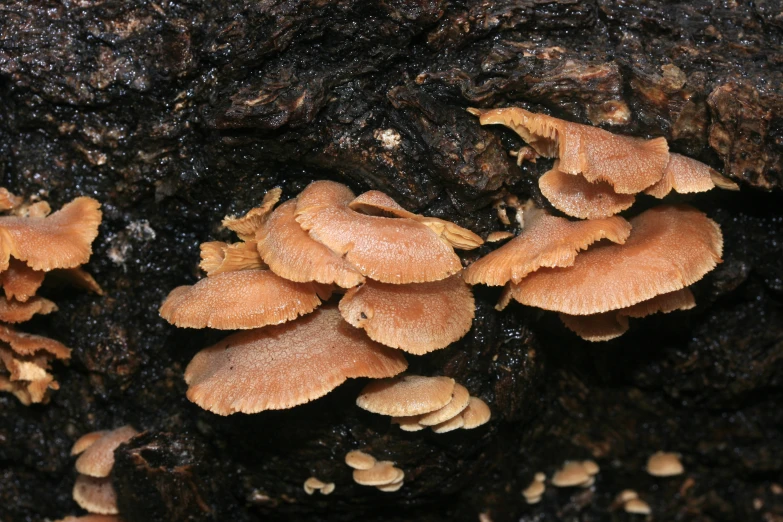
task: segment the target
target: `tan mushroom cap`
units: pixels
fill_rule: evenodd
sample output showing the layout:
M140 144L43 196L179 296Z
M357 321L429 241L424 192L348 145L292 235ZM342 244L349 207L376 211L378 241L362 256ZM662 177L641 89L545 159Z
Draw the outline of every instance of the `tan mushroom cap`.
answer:
M355 327L364 329L370 338L385 345L418 355L444 348L463 337L470 330L475 312L475 304L471 289L458 274L440 281L399 285L385 284L369 280L362 286L349 289L339 303L339 309L344 319Z
M502 286L509 282L519 283L530 274L544 267L569 267L573 265L579 252L595 242L605 238L620 244L624 243L631 233L631 225L620 216L584 221L571 221L567 219L550 215L539 209L528 206L529 210L525 212L525 227L520 235L472 264L465 270L464 279L470 284L484 284L492 286Z
M327 289L314 283L296 283L282 278L268 270L245 270L236 272L226 272L202 279L192 286L180 286L171 291L160 309L160 315L169 322L179 327L193 328L240 329L251 329L286 322L313 311L321 304L320 294L325 300L329 297Z
M263 198L261 206L252 209L246 213L243 217L227 216L222 220L222 225L228 229L236 233L242 240L247 241L254 239L257 231L262 225L282 195L282 188L276 187L267 192Z
M15 299L21 302L26 302L30 297L34 296L43 282L45 275L44 271L38 271L34 270L21 261L14 259L10 259L8 267L5 271L0 272L0 285L2 285L7 300Z
M441 423L431 426L431 428L434 433L441 434L456 430L461 428L464 426L465 422L464 418L460 415L456 416Z
M17 196L10 192L5 188L0 188L0 211L12 210L21 204L23 200L22 198Z
M0 325L0 341L8 344L13 351L20 355L26 356L30 356L40 351L44 351L52 355L58 359L66 359L70 358L71 350L61 343L53 339L28 333L20 332L5 325Z
M454 379L447 377L429 377L414 375L404 375L404 376L370 382L362 391L355 403L361 408L374 413L396 417L402 417L430 413L443 407L450 402L455 384Z
M91 244L97 235L102 216L99 202L89 197L79 197L63 206L60 210L46 217L30 217L26 218L14 217L0 217L0 271L8 268L9 256L19 259L35 270L48 271L57 268L72 268L87 262L92 252Z
M303 488L306 494L311 495L317 490L320 490L327 486L327 484L315 477L309 477L304 483Z
M588 474L592 476L596 475L600 472L600 468L598 464L592 460L586 460L581 463L583 467Z
M401 481L404 475L400 469L395 467L393 462L389 461L378 461L372 468L364 470L357 469L353 471L353 479L358 484L368 486L381 486Z
M109 433L108 429L99 431L91 432L80 437L73 445L71 451L71 456L75 456L82 453L94 443Z
M470 397L469 404L460 414L464 422L462 429L473 429L487 423L491 417L491 411L488 405L482 400L476 397Z
M90 514L82 516L68 516L54 522L122 522L122 520L119 516L113 515L107 515Z
M24 389L27 394L21 393L17 396L23 403L28 400L33 403L41 403L47 400L46 393L49 388L58 389L59 387L52 375L48 373L49 365L47 356L39 356L23 358L17 358L13 352L7 348L0 346L0 368L4 367L9 373L9 384L3 387L16 394L16 389ZM22 381L17 387L10 383Z
M350 468L363 470L370 469L376 464L376 459L371 455L359 450L354 450L347 453L345 457L345 462Z
M400 481L391 483L386 485L377 486L377 490L384 492L395 492L399 490L403 485L405 481L401 480Z
M489 233L486 239L486 243L491 243L498 242L515 237L512 232L504 231L494 231Z
M416 432L425 429L425 426L421 425L418 421L424 415L415 415L411 416L392 417L392 423L398 425L402 431L411 432Z
M10 323L18 323L27 321L37 314L46 315L57 310L58 308L55 303L47 299L38 296L29 298L26 302L21 302L15 300L0 299L0 321Z
M638 493L633 490L627 489L620 492L616 498L617 502L625 503L631 500L638 498Z
M80 507L92 513L106 515L114 515L118 514L116 493L112 485L111 477L94 477L78 474L72 493L73 498Z
M705 215L691 207L662 205L644 212L631 220L632 232L624 245L606 244L597 246L579 255L572 267L550 269L546 268L536 271L511 288L514 299L523 304L573 315L587 315L625 308L660 295L689 286L700 279L720 262L723 242L719 226Z
M201 258L200 267L209 277L224 272L246 270L263 269L267 267L257 250L256 240L251 240L230 244L214 241L200 244Z
M470 399L469 391L459 383L456 383L452 392L452 397L448 404L441 408L433 412L423 415L417 422L423 426L433 426L437 424L443 423L456 417L469 405Z
M557 169L560 162L556 161L553 169L544 174L539 180L539 187L542 193L553 206L568 215L582 219L594 219L610 217L632 206L635 200L635 196L630 194L617 194L610 184L604 181L590 182L581 176L566 174Z
M79 473L93 477L108 477L114 464L114 451L122 444L123 444L139 433L132 426L123 426L107 433L88 447L80 456L75 463L75 468Z
M541 497L544 493L546 489L544 481L534 479L528 487L523 491L523 495L526 499L528 503L535 503L539 501Z
M582 485L590 481L591 475L587 473L582 463L570 461L565 463L562 468L555 473L551 480L552 484L557 487L570 487Z
M365 282L365 277L347 261L322 244L311 238L295 220L296 200L289 200L278 207L261 227L257 234L257 247L261 256L273 272L291 281L302 282L314 281L325 284L335 284L344 288L349 288Z
M640 499L635 498L628 501L624 504L624 509L627 513L648 515L652 512L650 507L647 503Z
M215 345L198 352L185 370L185 380L189 387L186 397L203 408L222 416L238 412L251 413L273 409L285 409L314 400L326 394L349 378L365 377L376 378L388 377L406 370L407 364L401 352L384 347L372 341L362 332L344 322L336 307L327 306L294 322L234 334Z
M385 283L402 284L435 281L443 279L460 271L462 267L459 259L452 248L439 239L438 235L421 223L407 218L391 218L367 215L354 211L348 207L354 196L350 189L340 184L328 181L316 181L304 189L297 199L296 220L311 236L341 256L366 277Z
M650 456L647 462L646 470L651 475L659 477L666 477L679 475L684 473L684 468L677 453L672 453L659 451Z
M738 185L705 164L694 159L675 153L671 153L665 173L662 179L644 191L645 193L660 199L664 197L674 190L678 193L685 193L704 192L716 187L728 190L739 190Z
M483 244L481 237L469 230L448 221L433 217L423 216L407 211L402 207L391 197L380 191L373 190L364 193L355 198L348 206L352 209L370 215L381 216L385 215L412 219L425 225L438 235L441 239L453 248L468 250L474 249Z
M470 113L480 116L480 124L502 124L512 129L540 155L546 157L558 157L560 161L559 169L566 174L580 174L590 182L607 181L618 194L636 194L660 180L668 163L668 145L664 137L647 140L613 134L600 128L574 123L512 107L503 109L486 110L468 109Z

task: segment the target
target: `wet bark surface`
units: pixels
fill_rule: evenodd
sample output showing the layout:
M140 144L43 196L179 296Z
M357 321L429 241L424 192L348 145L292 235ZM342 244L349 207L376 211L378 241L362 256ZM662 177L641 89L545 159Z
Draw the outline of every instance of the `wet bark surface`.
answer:
M130 424L145 433L117 449L113 478L124 520L479 520L631 520L612 500L621 489L636 489L659 520L783 520L783 307L783 45L783 4L780 0L667 2L649 0L351 1L169 2L78 0L27 2L0 2L0 180L12 192L48 199L54 208L78 195L91 195L103 203L104 221L88 268L107 291L105 297L51 289L60 311L26 324L24 330L52 336L74 349L70 365L54 365L60 387L49 404L24 407L11 395L0 394L0 521L36 521L78 512L70 494L75 477L69 446L83 433ZM229 239L219 219L251 209L275 185L291 198L312 179L337 179L357 190L384 189L409 209L449 219L482 234L501 228L491 202L502 191L542 200L534 180L551 166L546 160L518 167L506 152L523 144L504 128L480 127L464 108L516 105L638 137L666 136L672 150L703 160L740 184L741 193L712 193L680 198L705 211L722 226L726 242L723 264L694 287L699 306L691 311L633 321L629 334L600 346L579 341L551 314L514 304L501 314L493 309L498 292L477 287L477 317L471 333L447 350L409 359L414 372L451 375L492 406L491 424L472 431L405 433L352 404L363 382L349 382L324 398L292 410L220 417L201 410L186 399L182 371L193 355L225 334L177 329L160 320L156 310L171 288L196 281L199 242ZM594 458L602 467L594 488L547 490L541 503L528 507L521 494L536 471L552 472L566 459ZM407 475L400 492L384 493L354 484L342 456L356 447L397 463ZM682 453L686 475L657 480L643 472L646 456L661 448ZM331 496L306 496L301 485L311 475L337 483ZM653 202L641 197L632 214Z

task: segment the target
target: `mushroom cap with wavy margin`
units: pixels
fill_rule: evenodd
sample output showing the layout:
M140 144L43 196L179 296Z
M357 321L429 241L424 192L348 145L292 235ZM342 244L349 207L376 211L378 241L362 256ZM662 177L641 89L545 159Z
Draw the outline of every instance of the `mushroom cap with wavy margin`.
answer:
M582 219L594 219L610 217L632 206L635 200L635 196L630 194L617 194L609 183L602 181L591 183L581 176L566 174L558 170L559 161L555 161L553 168L542 176L538 182L541 192L554 207L568 215Z
M7 300L15 299L21 302L25 302L30 298L34 296L43 282L46 272L34 270L23 262L12 258L9 262L8 268L0 273L0 284L3 288Z
M114 465L114 451L122 444L134 437L139 432L131 426L127 425L107 432L101 437L88 446L80 455L75 464L75 468L80 473L92 477L108 477Z
M447 405L451 399L455 383L454 379L445 376L431 377L412 375L405 375L398 377L374 381L365 386L357 399L356 404L361 408L374 413L396 417L403 417L430 413Z
M236 233L242 240L247 241L254 239L255 235L279 200L282 194L282 189L277 186L266 193L260 206L250 210L243 217L227 216L222 220L222 225L228 229Z
M185 380L188 385L187 397L202 408L220 415L229 415L237 412L252 413L274 409L287 409L324 396L347 379L362 377L379 378L393 376L405 370L408 365L401 352L383 346L371 340L362 332L344 322L335 306L327 306L294 322L235 334L196 354L185 371Z
M70 358L71 350L61 343L53 339L45 337L18 331L5 325L0 325L0 341L9 345L11 349L18 354L24 356L31 356L40 351L44 351L52 355L58 359L66 359Z
M660 199L666 196L673 190L678 193L687 193L704 192L716 187L728 190L739 190L738 185L702 162L676 153L671 153L667 167L661 180L645 190L645 193Z

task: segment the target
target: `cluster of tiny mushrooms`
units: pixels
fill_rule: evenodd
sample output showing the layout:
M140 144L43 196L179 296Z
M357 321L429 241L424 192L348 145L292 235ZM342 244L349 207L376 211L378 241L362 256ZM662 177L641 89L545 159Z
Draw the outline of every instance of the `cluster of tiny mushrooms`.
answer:
M50 371L53 359L66 361L70 358L71 350L56 340L19 331L5 323L19 323L27 321L37 314L48 314L57 310L55 303L36 294L43 284L68 283L102 295L102 290L92 276L79 267L90 259L92 242L97 235L102 216L99 202L89 197L78 197L53 214L47 201L27 201L0 187L0 283L5 295L0 301L0 391L12 393L24 405L49 402L49 391L58 389L59 385Z

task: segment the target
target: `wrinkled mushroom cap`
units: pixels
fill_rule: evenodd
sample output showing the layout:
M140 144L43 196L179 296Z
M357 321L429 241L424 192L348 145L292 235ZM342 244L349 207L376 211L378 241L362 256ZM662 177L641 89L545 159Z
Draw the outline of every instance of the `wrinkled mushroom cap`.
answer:
M223 416L238 412L251 413L273 409L285 409L314 400L326 394L349 378L365 377L376 378L388 377L404 371L407 364L401 352L384 347L372 341L362 332L344 322L336 308L328 306L294 322L234 334L215 345L197 353L185 371L185 380L189 387L186 397L205 409Z
M368 411L378 414L399 417L418 415L432 412L445 406L451 399L455 383L454 379L447 377L428 377L413 375L407 375L395 378L379 380L371 382L363 389L356 402L359 407Z
M472 429L480 426L488 422L491 417L491 411L488 405L482 400L476 397L470 397L468 405L460 414L464 422L462 429Z
M619 244L624 243L631 232L631 225L625 220L617 216L586 221L570 221L564 218L549 215L542 211L536 209L525 213L525 227L520 235L472 264L465 270L464 277L469 284L484 284L492 286L501 286L510 281L518 283L530 274L544 267L568 267L574 264L577 254L593 243L604 238Z
M322 303L318 292L324 292L324 288L312 283L296 283L282 278L268 270L244 270L236 272L226 272L202 279L194 285L175 288L167 297L160 309L160 315L169 322L179 327L193 328L240 329L249 329L286 322L313 311Z
M347 453L345 457L345 462L350 468L363 470L370 469L376 464L376 459L371 455L359 450L354 450Z
M666 477L679 475L684 473L684 468L677 454L673 453L659 451L649 457L646 468L649 474L659 477Z
M26 302L29 298L33 297L43 282L45 275L44 271L38 271L34 270L21 261L11 258L8 267L5 271L0 272L0 285L2 285L7 300L15 299L20 302Z
M257 235L257 249L263 259L274 273L291 281L300 282L315 281L324 284L335 284L344 288L349 288L364 282L365 277L347 261L322 244L311 238L300 226L295 219L296 200L290 200L279 206L259 229Z
M458 274L443 280L427 283L399 285L386 284L368 280L364 285L348 290L339 303L339 309L345 320L354 326L365 330L370 338L385 345L418 355L444 348L461 338L470 330L475 311L475 305L471 290Z
M688 206L670 206L664 205L650 209L631 220L632 232L624 245L604 244L596 246L578 256L573 266L566 268L540 269L511 287L513 298L523 304L573 315L589 315L627 307L665 293L672 292L693 284L715 267L720 260L723 242L719 226L702 213Z
M464 409L468 407L470 400L470 395L468 389L456 382L452 393L452 397L448 404L441 408L433 412L421 416L417 422L423 426L433 426L450 420L459 415Z
M78 474L72 493L73 498L79 506L88 511L95 514L112 515L118 514L116 493L112 485L111 477L103 477L99 478Z
M264 197L261 206L254 208L247 212L243 217L227 216L222 220L222 225L235 233L242 239L246 241L254 239L256 233L279 200L282 194L282 188L276 187L267 192Z
M671 153L664 175L657 183L645 190L645 193L660 199L664 197L674 190L678 193L685 193L704 192L716 187L728 190L740 190L734 182L723 176L709 166L694 159L679 154Z
M61 343L53 339L45 337L18 331L5 325L0 325L0 341L8 344L13 351L20 355L27 356L33 355L37 352L42 351L49 353L58 359L66 359L70 358L71 350Z
M87 447L77 460L75 464L76 469L79 473L93 477L107 477L110 473L114 463L114 452L118 446L128 441L138 433L132 426L123 426L107 433Z
M438 235L421 223L407 218L389 218L362 214L348 208L355 195L346 187L330 181L316 181L304 189L297 199L296 220L310 236L341 256L366 277L382 282L396 284L436 281L457 273L462 267L459 259L452 248L439 239Z
M26 302L21 302L15 300L0 299L0 321L10 323L18 323L27 321L37 314L46 315L59 309L55 303L47 299L37 296L29 298Z
M610 184L604 181L590 182L581 176L566 174L558 170L559 161L555 161L554 167L539 179L539 187L542 193L553 206L568 215L582 219L595 219L609 217L631 207L635 200L635 196L630 194L617 194Z

